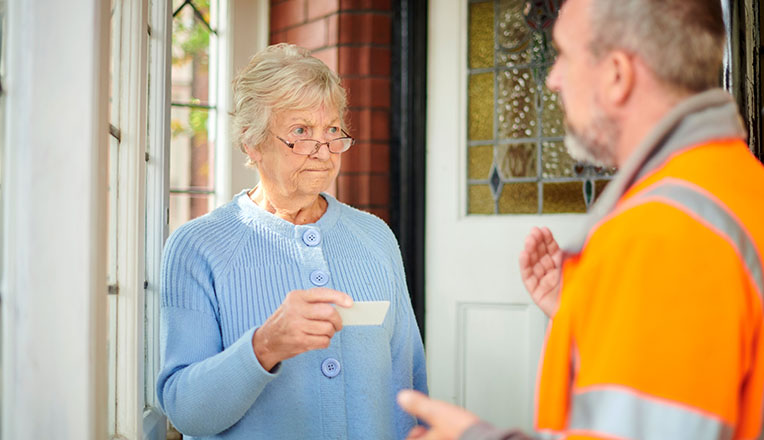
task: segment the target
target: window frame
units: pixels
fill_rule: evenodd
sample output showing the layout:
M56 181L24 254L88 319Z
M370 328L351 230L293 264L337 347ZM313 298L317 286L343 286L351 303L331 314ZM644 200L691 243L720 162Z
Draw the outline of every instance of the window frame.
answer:
M172 27L171 0L152 0L149 18L149 71L147 149L145 158L146 164L146 229L145 233L144 334L145 348L143 357L144 371L142 392L144 401L142 427L143 440L162 440L166 439L167 419L159 408L155 387L160 368L160 352L159 348L160 332L160 273L162 249L168 234L169 178L170 118L170 97L171 33Z

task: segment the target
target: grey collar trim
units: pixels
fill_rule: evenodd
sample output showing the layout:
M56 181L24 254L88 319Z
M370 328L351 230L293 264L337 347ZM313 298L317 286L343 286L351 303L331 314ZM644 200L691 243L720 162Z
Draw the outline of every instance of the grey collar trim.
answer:
M737 138L745 138L746 134L734 100L728 92L722 89L713 89L692 96L682 101L666 114L639 145L610 183L591 209L584 223L584 228L564 247L566 252L575 254L581 251L592 228L613 210L620 199L635 182L663 164L675 153L688 147L716 139Z

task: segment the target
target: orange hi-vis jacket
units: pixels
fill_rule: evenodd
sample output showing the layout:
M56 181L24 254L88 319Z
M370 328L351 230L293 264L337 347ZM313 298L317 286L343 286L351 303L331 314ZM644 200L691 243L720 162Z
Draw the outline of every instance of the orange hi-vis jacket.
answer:
M543 437L578 439L582 438L688 440L757 439L761 432L764 391L764 329L762 305L764 290L764 168L750 153L744 143L735 105L726 92L716 90L697 95L679 104L644 141L598 201L586 232L564 259L559 304L548 330L537 390L536 428Z

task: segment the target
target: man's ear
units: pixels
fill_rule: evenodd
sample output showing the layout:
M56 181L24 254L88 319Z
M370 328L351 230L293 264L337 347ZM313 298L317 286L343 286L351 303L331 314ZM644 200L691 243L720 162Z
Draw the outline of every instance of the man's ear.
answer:
M602 96L611 106L618 107L624 104L628 99L633 91L635 78L635 69L634 58L625 52L616 50L607 55L605 62L600 65L604 70L602 77L604 80L604 92Z

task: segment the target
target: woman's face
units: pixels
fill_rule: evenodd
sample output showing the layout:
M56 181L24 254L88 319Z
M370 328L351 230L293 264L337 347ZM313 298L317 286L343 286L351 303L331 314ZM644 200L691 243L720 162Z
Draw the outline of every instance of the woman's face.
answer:
M319 193L326 190L338 174L341 161L341 154L330 153L327 145L322 145L319 150L310 155L302 155L296 154L276 136L290 142L302 139L312 139L321 142L327 142L342 136L340 116L336 108L329 106L323 106L315 110L286 110L274 112L266 139L259 148L248 147L248 155L257 165L262 185L269 191L276 191L281 197L303 197L309 195L317 197Z

